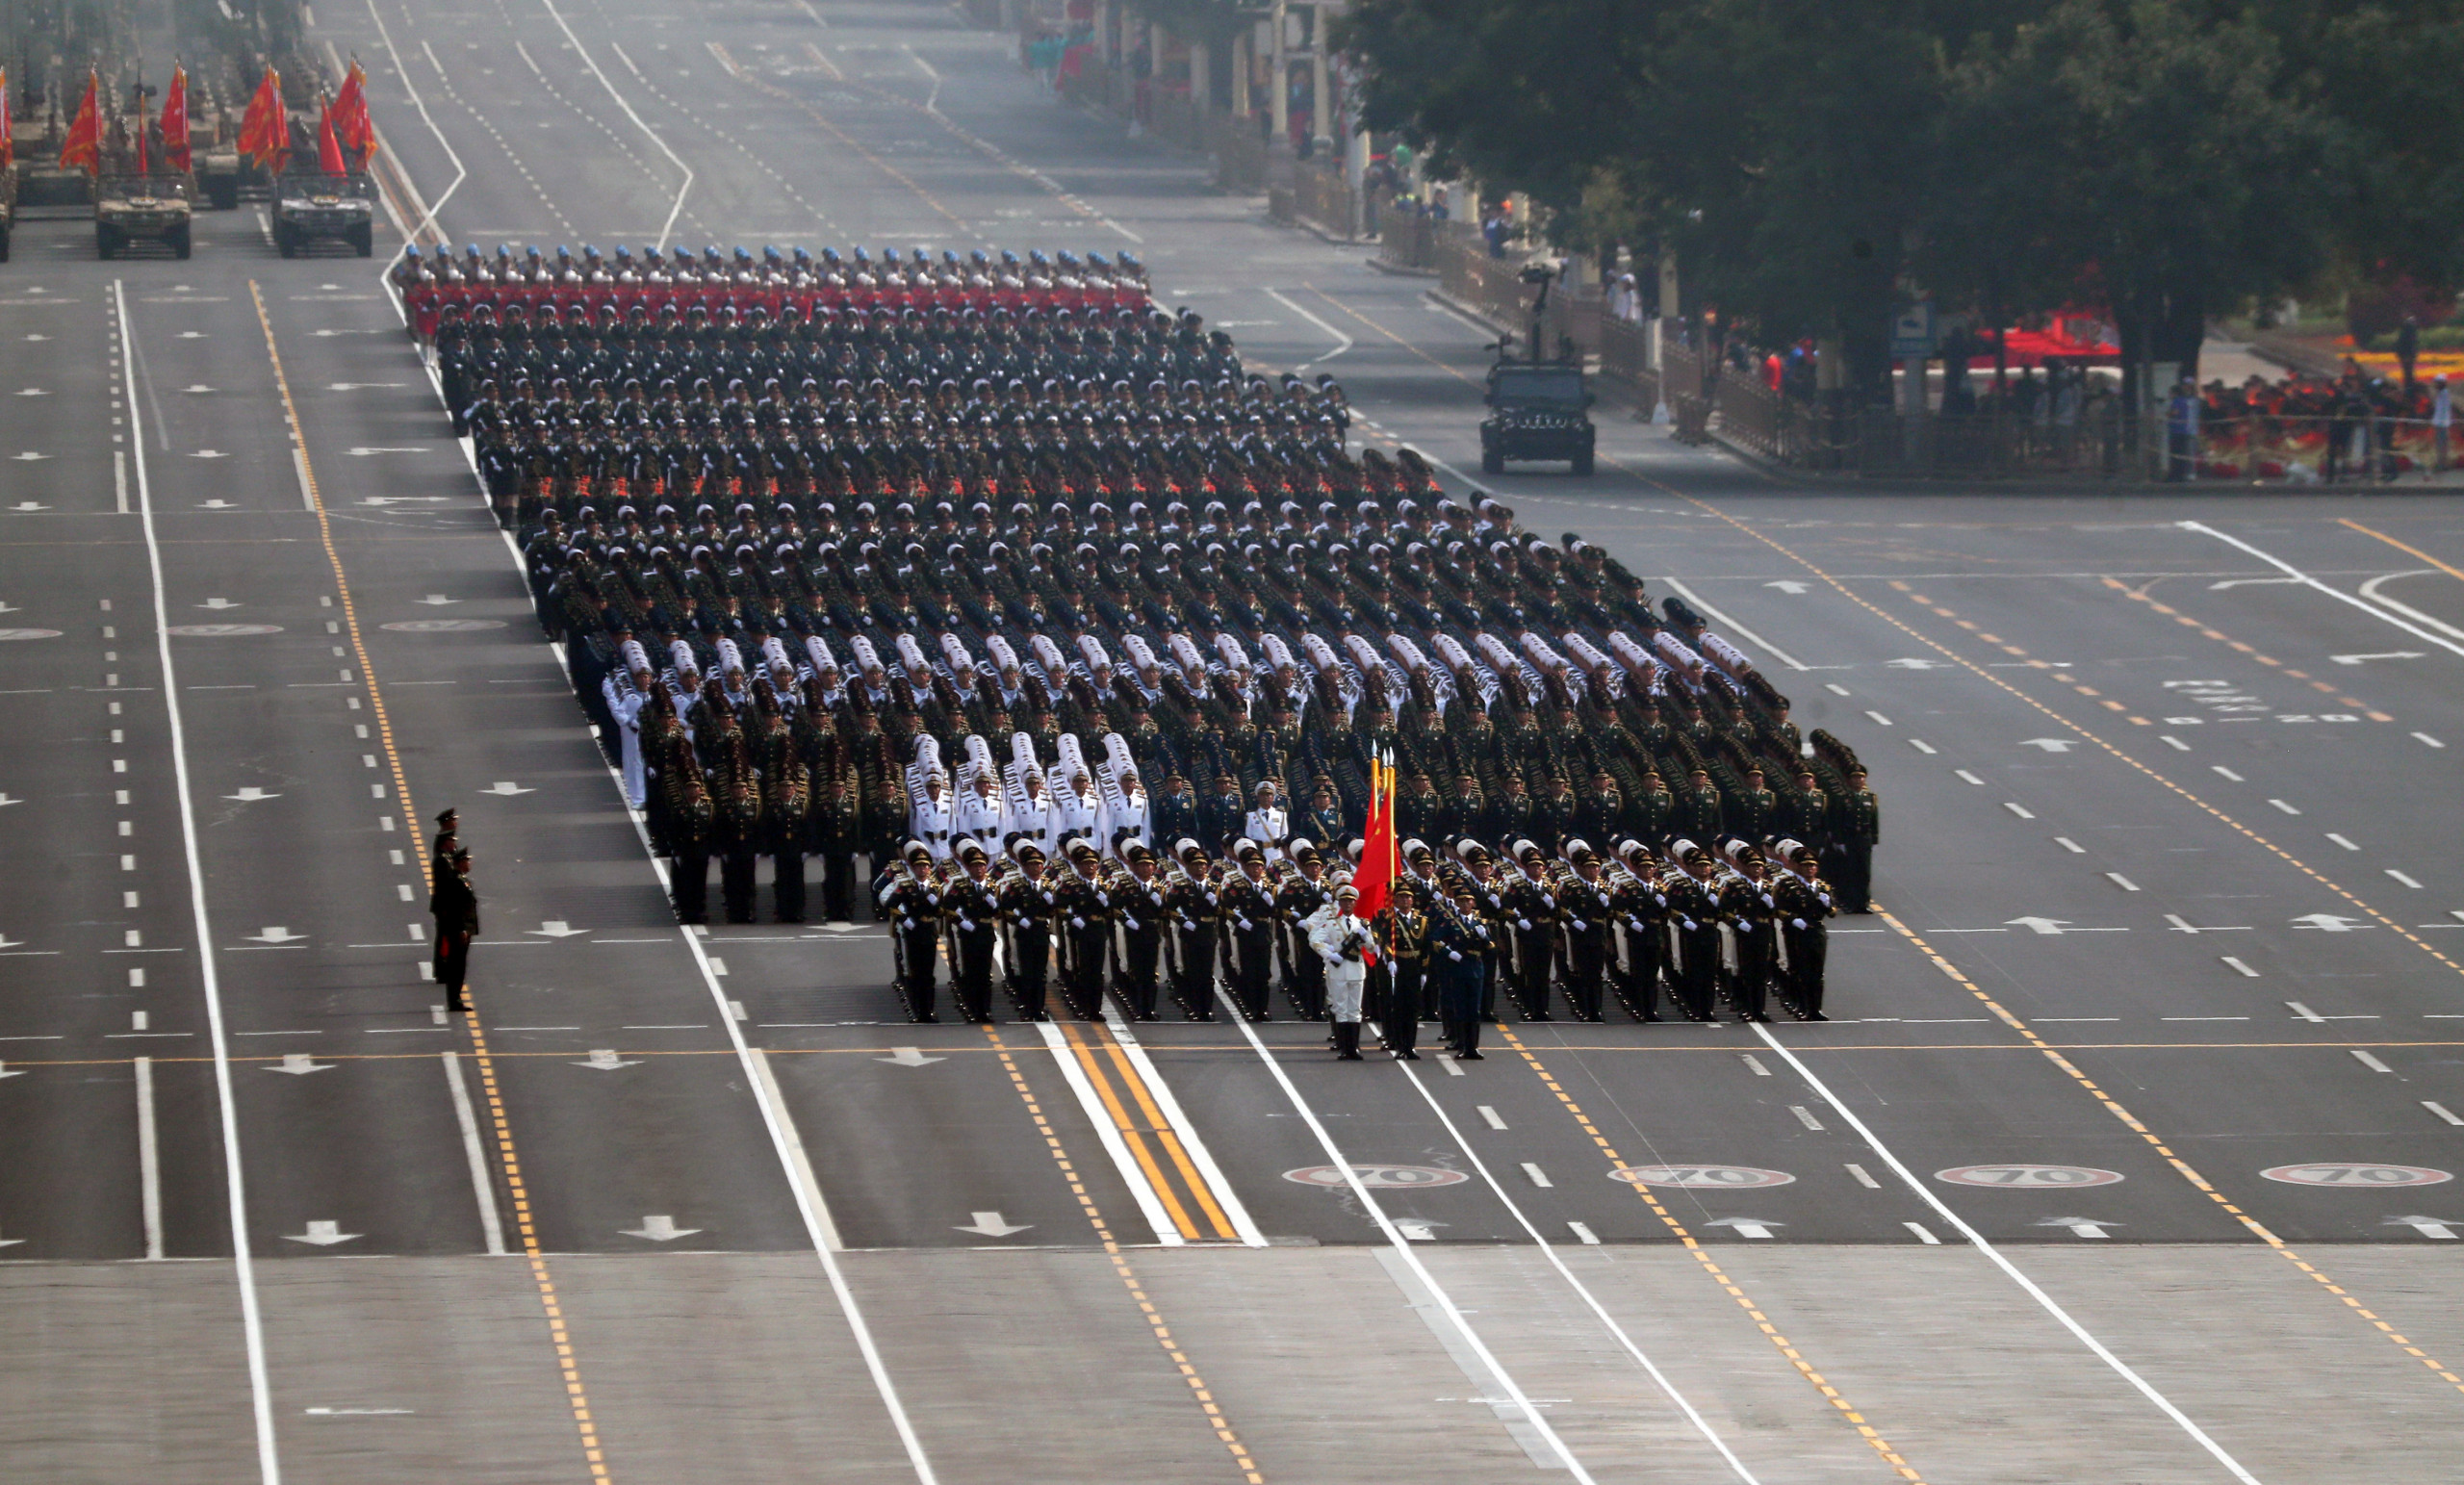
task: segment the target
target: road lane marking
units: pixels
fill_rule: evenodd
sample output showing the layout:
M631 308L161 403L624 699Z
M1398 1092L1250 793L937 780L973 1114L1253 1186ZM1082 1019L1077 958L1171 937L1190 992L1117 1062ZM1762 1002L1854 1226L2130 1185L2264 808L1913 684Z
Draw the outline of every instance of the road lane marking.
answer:
M463 1139L486 1251L491 1256L504 1256L506 1252L500 1215L493 1183L488 1174L485 1153L457 1052L449 1049L441 1054L452 1106Z
M233 1245L234 1275L240 1298L261 1485L280 1485L281 1468L273 1416L263 1315L256 1286L229 1048L203 866L171 640L167 590L141 423L133 444L141 528L145 536L158 648L189 885L192 925L196 936L213 1059L224 1169L224 1198ZM134 342L122 279L115 279L113 289L117 330L123 347ZM137 418L132 357L122 359L132 418Z
M2454 654L2464 657L2464 648L2380 606L2390 601L2373 602L2332 587L2252 545L2198 521L2177 522L2178 528L2206 535L2271 564L2303 586L2331 597Z
M134 1059L138 1120L141 1216L146 1260L160 1261L165 1257L159 1154L152 1057L139 1056Z
M1247 1019L1235 1015L1233 1022L1309 1130L1354 1198L1417 1282L1424 1288L1462 1343L1485 1366L1524 1418L1574 1478L1585 1485L1598 1485L1593 1475L1543 1416L1540 1410L1481 1339L1461 1309L1416 1254L1403 1225L1389 1216ZM1416 1077L1412 1080L1434 1109L1435 1101ZM1508 1206L1522 1221L1520 1210L1508 1202ZM1554 1252L1543 1242L1543 1252Z
M1922 1483L1923 1477L1836 1388L1818 1371L1675 1215L1646 1182L1624 1181L1709 1276L1732 1297L1784 1358L1904 1480ZM1501 1037L1552 1093L1588 1138L1615 1174L1630 1169L1619 1153L1511 1026L1500 1026Z
M1062 1023L1043 1021L1035 1025L1097 1138L1160 1243L1177 1246L1199 1235L1168 1184L1141 1135L1083 1042L1065 1035Z
M1934 1212L2032 1298L2040 1308L2177 1425L2244 1485L2261 1485L2257 1478L2173 1402L2076 1320L2056 1300L1947 1205L1937 1192L1902 1162L1844 1102L1764 1024L1757 1023L1754 1029L1858 1135ZM1912 1229L1927 1235L1911 1222Z
M1025 1107L1049 1154L1064 1176L1119 1280L1143 1316L1156 1342L1184 1381L1217 1437L1227 1449L1246 1485L1264 1485L1265 1476L1231 1424L1203 1375L1197 1370L1126 1256L1119 1242L1086 1191L1084 1180L1051 1127L1012 1049L994 1026L987 1025L981 1029Z
M611 1478L560 1298L534 1226L529 1194L482 1023L475 1011L464 1017L521 1242L548 1326L584 1461L594 1481ZM250 280L250 292L287 422L307 485L345 626L394 786L394 797L410 834L412 851L426 861L423 832L357 614L356 605L306 450L307 443L259 283Z
M1236 1236L1245 1245L1259 1248L1269 1243L1214 1158L1212 1152L1130 1027L1109 1003L1104 1008L1104 1024L1110 1034L1108 1051L1117 1063L1125 1063L1124 1081L1156 1124L1160 1139L1181 1172L1195 1200L1222 1236Z

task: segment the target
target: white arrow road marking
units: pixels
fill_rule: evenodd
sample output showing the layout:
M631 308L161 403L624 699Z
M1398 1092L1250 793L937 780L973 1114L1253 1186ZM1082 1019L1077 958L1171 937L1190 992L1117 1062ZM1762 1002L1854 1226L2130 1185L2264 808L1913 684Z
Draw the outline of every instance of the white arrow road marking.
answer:
M347 335L370 334L380 333L373 329L343 328L321 328L309 333L320 338L329 338Z
M14 457L18 462L38 462L48 460L55 457L46 453L31 450L18 452Z
M968 1225L957 1226L955 1230L969 1232L991 1238L1004 1238L1029 1229L1033 1224L1013 1224L1006 1221L998 1211L981 1211L972 1213L973 1222Z
M2426 653L2420 652L2393 652L2379 653L2335 654L2330 656L2331 660L2339 665L2355 666L2374 660L2397 660L2426 657Z
M218 389L205 384L193 384L180 390L185 394L192 395L208 395L216 393Z
M366 389L400 389L409 384L396 382L371 383L336 382L330 385L328 390L339 392L348 392Z
M0 791L0 808L17 804L24 803L24 801L8 795L5 791Z
M2328 933L2342 933L2350 932L2369 926L2359 921L2328 913L2316 913L2291 919L2297 928L2310 928Z
M16 513L35 513L50 509L52 507L31 500L27 500L10 508Z
M2104 1228L2122 1224L2097 1219L2089 1219L2074 1217L2052 1217L2039 1220L2035 1225L2046 1227L2058 1227L2069 1230L2079 1237L2089 1239L2104 1239L2108 1236Z
M331 1220L310 1220L305 1225L306 1230L302 1234L283 1236L285 1240L321 1246L329 1246L346 1242L354 1241L363 1235L343 1233L339 1231L339 1222Z
M362 457L381 454L398 453L417 453L426 451L424 448L414 447L353 447L346 451L351 456Z
M0 1079L21 1076L25 1075L25 1071L21 1069L7 1069L4 1063L0 1063Z
M872 1059L877 1062L911 1067L918 1067L940 1062L943 1058L923 1055L917 1047L893 1047L891 1057Z
M539 929L526 931L529 935L559 939L581 935L590 931L574 929L564 920L544 920Z
M1892 668L1914 671L1921 671L1949 668L1946 662L1920 657L1900 657L1884 662L1886 668Z
M2067 921L2033 916L2006 920L2006 926L2025 927L2039 935L2057 935L2066 934L2114 932L2129 932L2127 927L2085 928L2074 926Z
M2204 933L2251 931L2250 926L2195 926L2174 913L2166 913L2165 917L2173 931L2194 935Z
M202 448L192 452L191 456L202 459L218 459L230 457L230 453L211 448Z
M442 594L428 594L415 602L425 605L438 606L455 603L461 601L451 599Z
M614 1070L640 1064L637 1061L621 1060L613 1049L592 1049L589 1054L589 1062L573 1064L599 1070Z
M1777 589L1790 596L1801 595L1809 591L1809 585L1801 581L1790 579L1782 579L1766 582L1763 586Z
M508 798L535 791L529 788L520 786L511 781L498 781L476 792L500 796Z
M645 1215L642 1228L623 1230L623 1235L631 1236L657 1242L671 1242L682 1237L700 1233L701 1229L679 1228L670 1215Z
M1425 1219L1398 1217L1393 1220L1399 1232L1409 1242L1435 1242L1433 1227L1439 1225L1446 1225Z
M258 935L245 935L250 941L268 944L279 944L303 940L308 935L294 934L285 926L266 926Z
M256 802L283 797L276 793L270 793L257 786L243 786L239 791L232 795L222 797L228 800L238 802Z
M2457 1237L2451 1222L2417 1216L2405 1216L2388 1217L2383 1225L2400 1225L2413 1228L2426 1238L2445 1241L2454 1241Z
M2072 739L2046 738L2024 739L2020 745L2040 748L2049 753L2056 754L2066 753L2077 745Z
M0 1239L0 1247L22 1244L21 1243L27 1240L15 1240Z
M444 503L450 498L443 497L410 496L378 496L365 498L361 503L372 506L384 507L400 503Z
M174 338L186 340L192 340L210 338L207 333L191 330L178 333Z
M19 391L16 395L22 397L38 397L51 395L46 389L29 387Z
M1752 1219L1737 1217L1723 1217L1709 1220L1707 1226L1734 1228L1739 1235L1748 1239L1770 1240L1774 1235L1770 1229L1786 1224L1766 1219Z
M284 1055L279 1064L264 1067L265 1071L300 1075L328 1070L335 1064L316 1063L308 1053L292 1053Z
M210 597L196 606L211 610L226 610L244 605L225 598L218 597Z
M237 508L236 503L218 498L199 502L201 508L219 510Z

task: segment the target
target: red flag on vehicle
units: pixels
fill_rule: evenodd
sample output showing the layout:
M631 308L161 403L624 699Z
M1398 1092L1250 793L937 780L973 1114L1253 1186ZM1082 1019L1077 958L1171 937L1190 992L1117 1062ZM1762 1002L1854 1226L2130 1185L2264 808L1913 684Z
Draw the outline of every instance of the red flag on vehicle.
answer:
M365 169L372 154L375 141L366 96L366 74L355 57L350 62L345 81L331 107L331 115L337 139L347 156L352 168Z
M13 166L13 131L9 122L13 116L11 109L6 67L0 67L0 171L8 170Z
M289 154L288 129L283 108L278 72L269 66L244 115L238 141L239 152L247 163L279 172Z
M192 168L187 77L184 65L176 64L161 116L165 165L173 170L185 172Z
M89 83L82 101L63 141L59 160L62 168L82 166L90 173L99 173L100 154L100 131L98 106L98 76L90 68Z
M328 175L346 174L347 168L336 133L332 108L330 100L321 114L318 135L320 168Z

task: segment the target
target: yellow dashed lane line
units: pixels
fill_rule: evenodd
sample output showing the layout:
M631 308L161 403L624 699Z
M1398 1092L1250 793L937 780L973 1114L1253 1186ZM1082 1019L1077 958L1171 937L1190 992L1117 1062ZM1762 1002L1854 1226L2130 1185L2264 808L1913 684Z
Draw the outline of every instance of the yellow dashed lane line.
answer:
M484 1032L475 1011L465 1017L501 1171L506 1184L523 1250L539 1296L585 1464L594 1482L612 1479L578 1367L562 1305L536 1232L531 1201ZM250 289L288 424L299 457L346 629L394 782L395 795L414 850L425 873L426 852L420 820L398 752L388 714L368 654L346 572L333 539L330 520L307 454L302 428L259 285L252 279Z

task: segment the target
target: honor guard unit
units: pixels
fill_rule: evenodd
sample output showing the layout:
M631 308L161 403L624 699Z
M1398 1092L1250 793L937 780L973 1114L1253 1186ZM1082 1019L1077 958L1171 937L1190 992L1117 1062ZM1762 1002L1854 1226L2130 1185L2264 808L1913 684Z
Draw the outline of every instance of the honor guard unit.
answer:
M1352 450L1341 388L1245 373L1228 336L1154 306L1129 255L707 252L478 252L406 259L399 277L500 520L518 530L537 608L671 871L679 918L706 922L712 857L728 922L755 920L765 856L777 918L803 920L808 858L818 858L824 916L868 909L892 926L898 987L912 1017L958 1016L988 1018L996 982L1021 1015L1096 1014L1107 992L1143 1020L1167 998L1191 1018L1371 1015L1399 1057L1430 1018L1464 1056L1503 1007L1528 1017L1822 1015L1827 919L1866 909L1879 810L1854 752L1822 730L1801 738L1784 697L1704 620L1573 533L1549 542L1479 491L1450 498L1414 451ZM1342 897L1367 819L1373 756L1394 759L1399 867L1354 980Z

